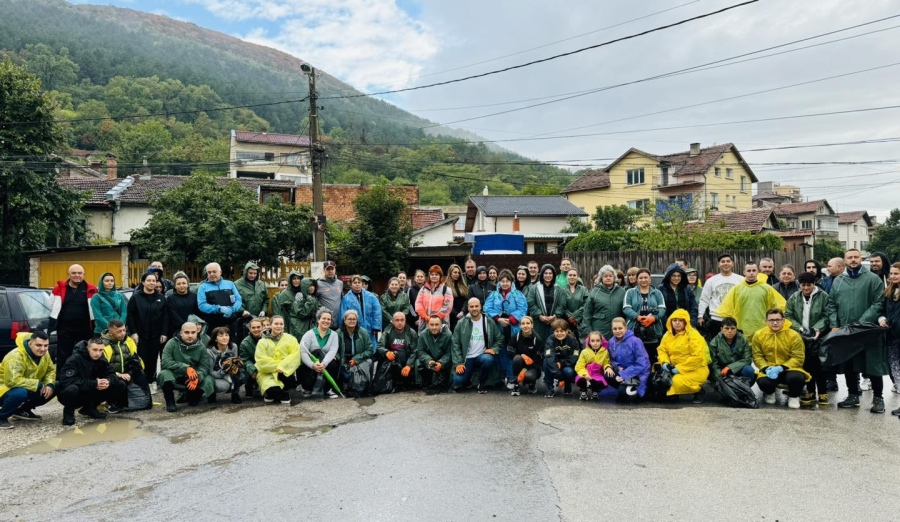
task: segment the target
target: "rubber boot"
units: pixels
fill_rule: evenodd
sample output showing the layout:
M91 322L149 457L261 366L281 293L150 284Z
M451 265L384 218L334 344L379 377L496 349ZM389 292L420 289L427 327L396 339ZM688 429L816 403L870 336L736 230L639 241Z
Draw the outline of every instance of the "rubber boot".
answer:
M172 382L167 382L163 387L163 392L166 405L166 411L172 413L177 412L178 408L177 409L176 401L174 395L174 386Z
M75 416L75 411L74 407L65 406L64 408L62 424L66 426L70 426L74 425L76 421Z

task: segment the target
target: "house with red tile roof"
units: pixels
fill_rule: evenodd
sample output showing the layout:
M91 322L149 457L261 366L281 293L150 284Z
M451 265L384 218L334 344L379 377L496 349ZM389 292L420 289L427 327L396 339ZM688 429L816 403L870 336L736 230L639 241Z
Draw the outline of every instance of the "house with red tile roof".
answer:
M874 225L873 219L868 215L867 211L852 211L837 213L839 233L837 238L842 242L845 249L854 248L858 248L863 256L867 256L871 253L867 250L870 239L870 230Z
M757 178L734 144L730 143L704 148L694 142L688 151L659 155L632 148L604 168L587 171L560 192L574 205L591 214L600 206L626 204L630 207L647 211L654 207L658 213L675 206L697 212L708 210L727 212L751 209L752 184L758 182Z
M292 181L298 184L312 184L312 172L310 164L310 140L308 136L273 133L231 130L229 178L248 178Z

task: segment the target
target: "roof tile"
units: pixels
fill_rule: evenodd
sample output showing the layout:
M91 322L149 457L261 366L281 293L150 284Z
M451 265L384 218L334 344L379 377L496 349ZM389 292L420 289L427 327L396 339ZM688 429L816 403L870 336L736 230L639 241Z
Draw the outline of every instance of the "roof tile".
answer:
M261 132L235 131L235 140L238 142L282 145L310 147L310 140L309 136L305 136L273 133Z
M438 222L444 219L444 215L442 209L438 208L413 208L411 211L411 220L413 229L418 230Z
M470 196L469 201L484 212L486 216L512 216L516 214L520 216L545 216L549 217L560 216L588 216L589 214L561 196L532 196Z
M711 224L721 224L724 231L759 233L765 228L774 211L770 208L755 209L727 212L710 212L707 222Z

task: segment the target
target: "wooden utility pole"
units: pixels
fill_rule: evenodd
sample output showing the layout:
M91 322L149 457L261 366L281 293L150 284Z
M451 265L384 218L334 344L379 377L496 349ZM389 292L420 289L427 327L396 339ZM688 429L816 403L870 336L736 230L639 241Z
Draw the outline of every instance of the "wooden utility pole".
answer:
M326 220L324 212L323 187L321 170L324 158L324 149L319 142L317 106L316 77L316 69L305 64L301 67L308 76L309 86L310 118L310 128L309 132L310 144L310 160L312 171L313 208L317 225L314 232L314 261L323 262L326 256L325 241L325 234Z

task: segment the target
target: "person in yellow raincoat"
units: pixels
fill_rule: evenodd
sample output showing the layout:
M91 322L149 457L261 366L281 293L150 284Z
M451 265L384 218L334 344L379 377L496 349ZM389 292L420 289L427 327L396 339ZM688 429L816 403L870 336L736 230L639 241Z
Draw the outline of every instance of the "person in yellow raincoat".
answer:
M673 374L673 383L667 393L668 396L691 394L698 394L694 402L702 402L702 384L707 380L709 373L709 353L707 343L701 334L690 325L690 316L688 310L678 309L670 317L666 325L667 331L664 335L658 348L658 363L665 369L669 369Z
M33 412L34 408L44 405L54 396L56 383L56 368L49 353L49 339L45 332L38 331L33 333L18 333L16 337L16 348L7 353L0 364L0 429L10 429L14 426L7 420L11 417L20 420L40 421L41 416Z
M764 399L767 404L775 404L776 400L775 393L777 385L782 384L788 386L788 407L794 409L800 408L800 396L806 383L811 377L803 368L805 357L805 346L801 336L791 328L791 321L784 319L784 314L780 309L772 308L766 312L766 326L756 332L751 342L752 355L754 364L758 369L757 385L764 394Z
M301 363L301 352L298 340L292 335L284 332L285 324L283 316L272 316L271 331L270 337L261 338L257 344L255 355L257 375L257 381L265 402L270 403L278 401L283 404L290 404L291 400L288 390L297 386L296 372Z
M775 308L784 310L786 306L786 300L766 282L765 278L760 277L757 265L753 261L746 263L744 270L744 281L733 286L723 299L721 304L715 313L723 318L728 317L734 318L737 322L745 336L751 341L754 333L766 326L765 318L767 310Z

